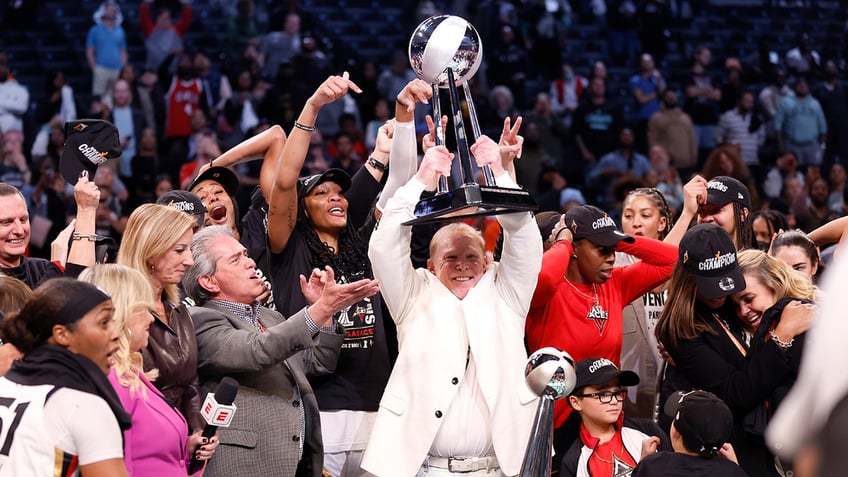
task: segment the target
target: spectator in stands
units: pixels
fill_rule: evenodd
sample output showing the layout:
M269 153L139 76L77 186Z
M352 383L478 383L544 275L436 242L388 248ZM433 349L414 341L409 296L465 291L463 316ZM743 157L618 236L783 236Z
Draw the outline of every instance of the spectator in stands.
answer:
M723 113L732 109L737 106L739 98L745 89L742 74L742 65L737 57L729 57L725 60L724 69L725 76L721 82L720 92L721 96L719 103L719 112Z
M755 116L753 111L754 103L754 94L750 91L745 91L738 97L736 108L725 112L720 116L715 135L715 143L720 144L730 144L738 146L741 154L741 158L751 171L754 178L762 177L764 172L760 170L759 147L763 145L765 140L765 129L759 118Z
M608 78L608 72L605 63L599 60L593 63L590 71L589 79L599 78L603 79L606 85Z
M681 177L687 178L690 174L696 170L698 154L696 133L690 117L679 106L677 93L673 90L667 89L662 92L662 109L652 115L648 123L647 134L648 144L652 147L656 145L662 146L667 152L673 164L677 169Z
M650 147L649 155L652 171L645 175L644 179L647 186L656 188L663 196L666 200L673 216L677 216L680 211L683 204L684 198L682 182L677 168L672 165L668 153L662 145L656 144Z
M803 212L796 215L797 227L808 233L833 220L841 216L841 214L834 211L828 206L828 200L830 192L827 181L823 177L819 177L814 180L810 181L808 186L807 201L807 206Z
M364 132L364 147L371 151L375 146L379 128L386 124L387 121L391 120L391 113L388 101L381 98L376 101L373 114L374 118L367 123Z
M77 112L78 108L74 94L73 88L67 83L65 74L62 69L49 71L46 77L45 94L44 98L38 106L37 113L37 119L40 124L46 124L55 117L58 117L62 123L77 119Z
M180 168L190 157L188 138L195 130L193 123L196 111L200 110L207 111L208 107L200 79L196 75L191 57L185 53L174 58L176 65L176 74L172 76L168 75L166 68L167 60L160 69L159 76L159 84L169 84L166 100L166 116L162 148L164 159L160 165L162 171L170 174L176 178Z
M547 93L541 92L536 95L536 100L533 109L523 116L523 122L526 126L532 124L536 126L539 134L540 145L546 155L555 158L561 158L563 154L563 139L567 134L567 129L555 114L553 113L551 99ZM582 175L583 168L578 163L574 168ZM456 164L451 165L456 170Z
M636 123L634 127L637 141L637 147L645 143L649 120L660 108L660 97L667 86L660 72L655 67L653 57L647 53L641 55L639 74L632 76L629 81L631 93L635 99L637 108L636 115ZM643 146L642 151L648 148Z
M797 41L797 45L788 51L785 56L785 64L789 71L795 75L816 75L821 67L821 61L819 53L811 47L811 40L808 32L801 32L798 36Z
M42 126L37 135L31 151L32 165L38 165L44 157L51 157L53 165L59 164L59 159L64 148L65 137L64 130L64 124L57 116L50 122Z
M589 84L587 79L579 75L576 75L571 65L567 63L563 63L561 67L561 77L552 82L549 92L552 112L561 120L566 129L570 129L572 124L572 116L579 104L584 91Z
M691 117L694 126L698 143L699 153L705 156L715 146L715 128L718 122L719 114L719 102L721 98L721 92L708 70L712 60L711 51L706 46L698 46L693 55L693 63L685 84L684 90L686 99L683 110Z
M339 131L335 136L334 141L336 151L336 155L330 163L330 168L340 169L346 172L348 175L353 176L356 172L364 163L363 158L354 152L353 139L348 133Z
M24 136L23 132L18 129L14 129L3 132L0 142L2 145L2 151L0 151L0 181L10 185L20 190L26 185L30 184L32 177L28 162L23 150Z
M281 25L273 26L271 31L262 37L259 47L260 61L262 68L262 78L266 81L271 82L276 78L280 65L284 63L291 63L295 55L299 53L301 44L301 19L299 14L295 12L289 12L284 17Z
M27 200L27 206L30 211L30 221L37 223L35 232L31 229L29 251L29 257L51 258L52 249L51 240L59 235L68 224L69 206L65 199L65 181L57 171L56 165L58 161L54 161L52 157L45 156L35 164L39 174L37 183L31 186L27 186L22 189L24 196ZM65 134L61 134L62 142Z
M112 237L118 242L126 227L128 211L123 205L128 197L128 190L116 180L114 173L110 167L100 167L95 175L94 182L100 190L101 195L96 216L96 233L105 237ZM121 193L115 192L117 189Z
M621 130L623 118L620 106L606 96L606 81L600 77L594 77L589 81L588 97L583 100L575 112L572 127L576 141L581 153L585 166L590 167L601 157L611 151L616 139L616 134Z
M671 35L669 29L671 26L671 9L669 3L665 0L646 0L640 4L637 14L639 29L639 37L643 51L651 54L657 63L662 64L667 51L667 43Z
M843 133L848 130L848 86L839 77L839 70L834 60L828 60L824 66L825 80L814 87L813 95L821 104L828 127L825 156L825 163L830 164L837 162L846 163L848 159L848 134Z
M794 88L795 95L784 97L779 103L774 122L780 147L783 152L793 152L797 158L799 165L804 168L808 166L820 166L823 161L823 154L828 128L821 105L811 94L808 79L802 76L797 78Z
M142 203L147 203L154 202L156 198L156 188L157 183L156 178L159 173L159 166L158 145L155 130L149 127L142 130L138 145L138 151L132 162L132 180L133 188L130 192L131 200L128 205L130 209L134 209Z
M798 162L795 154L791 152L787 152L778 157L774 166L767 173L763 186L763 190L766 196L770 198L780 198L785 178L790 177L796 178L803 187L804 181L804 174L798 168Z
M603 156L599 160L588 173L586 179L586 185L594 190L596 195L593 202L606 209L614 206L616 202L612 190L613 183L622 176L630 175L636 178L641 178L652 168L647 158L634 150L634 137L632 129L624 127L619 133L618 141L619 147L615 150Z
M743 64L745 65L744 76L745 81L749 83L765 83L773 80L776 72L780 66L782 61L781 56L774 48L774 40L767 34L758 39L757 50L752 56L744 57Z
M242 58L245 51L248 47L258 48L260 40L260 33L254 13L254 4L253 0L238 0L236 3L236 14L228 19L225 35L225 51L228 57L232 61L237 62Z
M758 99L766 118L766 129L767 137L776 137L773 120L777 112L778 105L784 97L793 95L793 91L787 83L787 76L785 70L781 68L777 68L773 76L769 78L770 84L764 87L759 94Z
M223 111L224 117L232 130L225 140L225 145L230 147L244 140L248 131L258 125L260 121L259 115L261 98L256 89L257 79L249 69L243 67L237 74L232 96L225 102Z
M147 56L145 64L145 70L157 71L168 56L172 54L177 54L183 52L183 43L182 38L188 30L192 21L192 8L190 0L179 0L181 5L181 17L177 23L173 23L171 10L164 7L158 7L155 12L155 23L151 15L151 9L155 0L143 0L139 6L139 16L140 26L145 39L145 44Z
M142 130L148 126L141 110L133 106L132 93L129 83L119 78L114 84L112 91L112 101L113 105L109 119L118 129L123 150L120 161L118 172L121 177L131 180L133 176L132 171L132 163L138 149L138 143Z
M527 52L519 42L512 26L508 25L502 25L500 33L500 43L494 50L487 70L489 85L502 85L508 87L512 93L517 107L521 109L527 107L524 88L526 80L530 75L532 69Z
M637 10L637 2L630 0L607 0L606 22L608 27L608 49L615 65L629 65L638 52L638 40L637 27L638 23Z
M92 26L88 32L86 43L86 55L89 66L92 72L92 95L105 96L118 76L121 68L128 62L127 53L127 44L126 35L122 27L116 23L117 13L117 7L115 3L107 2L104 7L101 22Z
M841 163L835 163L831 165L828 175L830 191L830 195L828 201L830 209L844 216L845 204L844 196L848 180L848 175L845 166Z
M191 182L196 178L197 174L201 167L209 163L222 154L220 146L215 133L208 130L196 136L195 153L191 161L183 165L180 172L180 184L181 188L186 189Z
M218 124L218 113L223 110L224 104L232 95L232 88L228 76L220 71L217 65L213 66L209 58L205 53L198 51L193 55L193 66L202 84L207 104L209 107L209 118L212 124Z
M14 77L11 72L8 65L8 58L5 51L0 50L0 133L5 133L11 130L23 131L23 123L22 118L29 108L29 93L27 88L19 83Z
M161 137L164 133L166 118L166 109L165 92L162 85L158 81L158 76L154 71L146 70L141 75L136 83L133 93L134 97L138 99L139 106L144 115L145 121L156 133L157 137Z
M381 98L386 99L390 104L394 104L396 98L399 92L411 81L416 78L415 74L410 67L408 57L406 53L399 50L393 52L389 68L382 71L377 80L377 90Z

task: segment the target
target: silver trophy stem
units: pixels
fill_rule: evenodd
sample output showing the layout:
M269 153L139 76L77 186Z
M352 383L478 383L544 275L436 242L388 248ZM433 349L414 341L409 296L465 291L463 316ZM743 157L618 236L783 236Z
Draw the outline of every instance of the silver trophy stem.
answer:
M432 84L433 92L431 103L432 104L435 127L435 136L433 139L437 146L445 145L444 131L442 125L441 116L442 118L438 84ZM443 193L448 191L447 177L440 175L437 193Z
M553 420L554 400L552 396L544 395L540 397L532 429L519 477L549 477L551 473L553 438Z
M467 81L463 81L463 92L468 108L470 120L475 141L482 135L476 110L470 91L469 86ZM494 176L489 165L487 164L482 167L486 185L492 186L496 185Z
M458 94L453 69L449 68L446 70L448 78L448 87L452 114L456 138L457 151L459 156L461 176L463 184L475 183L468 142L465 133L464 123L461 106L459 102Z

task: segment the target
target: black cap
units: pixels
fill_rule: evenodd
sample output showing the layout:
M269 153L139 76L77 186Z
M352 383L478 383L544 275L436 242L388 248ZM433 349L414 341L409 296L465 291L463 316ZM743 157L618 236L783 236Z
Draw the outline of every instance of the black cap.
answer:
M583 359L576 364L576 382L574 390L579 390L587 386L594 386L603 384L618 378L620 386L635 386L641 381L636 373L628 370L622 371L611 361L605 358L596 357Z
M204 181L209 180L219 183L225 190L230 197L234 196L238 190L239 184L238 178L234 172L227 168L223 167L211 167L195 178L186 190L193 191L197 185Z
M718 299L746 289L746 285L743 275L738 265L736 250L732 240L725 230L716 224L707 223L694 226L686 232L679 245L679 261L685 269L692 275L700 294L707 299Z
M198 227L203 225L205 213L208 211L197 195L189 191L177 190L172 190L162 195L156 202L158 204L166 205L187 213L196 217Z
M723 206L731 202L736 202L745 207L750 211L752 207L749 189L743 183L736 179L728 176L717 176L707 183L707 202L714 205Z
M64 123L65 143L60 159L59 167L62 177L70 184L76 184L82 172L87 170L89 178L92 182L98 166L108 160L118 158L123 154L118 129L111 123L105 120L89 119L83 119Z
M710 392L697 390L686 393L678 391L669 396L665 404L664 413L673 419L673 424L682 438L685 446L690 452L695 452L704 457L715 456L721 448L723 444L729 440L733 431L733 417L729 407L719 398Z
M607 213L596 207L591 205L581 205L570 209L566 214L566 225L571 230L574 240L587 239L596 244L605 247L611 247L616 245L620 241L625 241L629 243L634 243L635 239L618 230L614 221Z
M351 186L351 179L348 173L341 169L335 168L331 168L322 173L300 178L298 182L298 197L301 198L307 195L313 188L319 184L327 181L331 181L339 185L343 194Z

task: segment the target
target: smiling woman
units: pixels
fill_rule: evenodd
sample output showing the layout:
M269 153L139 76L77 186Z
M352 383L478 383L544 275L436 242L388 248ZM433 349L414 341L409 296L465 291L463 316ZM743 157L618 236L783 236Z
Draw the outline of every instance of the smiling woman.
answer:
M61 475L66 475L67 470L78 467L83 477L127 476L121 445L121 430L130 428L130 419L106 378L111 357L118 348L118 333L113 320L114 308L108 295L93 285L68 278L59 278L48 281L38 288L17 314L13 314L2 325L2 336L23 352L24 358L16 363L0 381L0 395L5 403L2 425L3 436L2 453L5 457L2 470L10 475L53 476L57 463L62 466Z

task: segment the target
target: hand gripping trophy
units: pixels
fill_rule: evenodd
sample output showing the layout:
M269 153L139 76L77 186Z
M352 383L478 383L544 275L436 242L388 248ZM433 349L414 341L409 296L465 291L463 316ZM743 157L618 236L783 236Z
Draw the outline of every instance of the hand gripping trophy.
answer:
M573 360L569 354L556 348L546 347L538 350L529 357L526 365L525 374L528 387L541 397L519 477L547 477L551 475L551 469L553 438L553 419L554 401L566 396L572 392L576 383L576 374Z
M441 107L439 97L439 89L447 89L449 94L451 114L460 168L462 185L449 191L446 178L441 178L436 196L420 200L415 209L416 218L405 225L445 221L465 217L492 215L503 213L535 210L539 208L526 190L498 187L488 164L483 167L484 184L475 183L469 145L465 133L463 113L457 89L462 88L475 141L481 135L479 123L467 81L477 72L482 60L482 43L476 29L463 18L449 15L438 15L424 20L414 31L409 44L409 57L412 68L419 77L433 86L432 104L437 145L445 145L445 132L441 126Z

